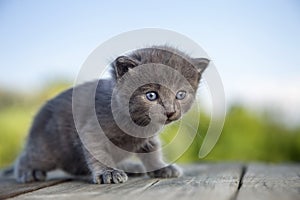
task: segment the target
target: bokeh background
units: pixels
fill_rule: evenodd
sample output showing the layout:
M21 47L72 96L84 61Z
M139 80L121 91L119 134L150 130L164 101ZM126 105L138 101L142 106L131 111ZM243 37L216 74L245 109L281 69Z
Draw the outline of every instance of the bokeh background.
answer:
M177 162L230 161L253 162L300 162L300 9L300 4L298 0L236 1L134 1L125 2L121 1L63 0L40 1L36 0L0 0L0 168L11 164L23 147L27 133L34 115L43 103L65 89L71 86L82 64L91 52L104 41L123 32L149 27L168 29L184 34L204 48L217 67L225 87L227 114L223 131L219 140L211 153L204 159L198 159L198 153L210 121L209 111L203 110L199 124L198 134L192 145ZM178 127L174 124L166 129L161 138L166 142L172 139Z

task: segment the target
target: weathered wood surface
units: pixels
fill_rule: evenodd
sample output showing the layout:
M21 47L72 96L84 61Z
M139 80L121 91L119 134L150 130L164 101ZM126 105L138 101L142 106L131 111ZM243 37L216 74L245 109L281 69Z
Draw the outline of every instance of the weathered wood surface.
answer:
M51 173L50 172L48 181L44 182L40 182L24 184L20 184L16 183L14 179L11 177L5 178L7 177L0 177L0 199L3 199L15 196L37 190L43 188L51 186L70 180L65 174L58 172L54 172L56 173Z
M17 199L64 199L117 199L149 199L153 200L158 199L202 199L206 200L213 199L219 200L250 199L283 199L300 200L300 165L276 165L254 164L246 165L230 163L220 164L204 164L183 166L184 170L184 176L173 179L152 179L145 176L137 178L130 177L128 181L122 184L100 185L94 185L83 181L75 180L54 173L50 176L50 180L44 183L20 184L15 183L12 179L0 179L0 199L6 198Z
M288 165L271 165L253 164L248 167L244 176L241 182L241 187L238 196L237 200L246 200L251 199L260 200L264 199L281 200L300 200L300 165L286 164Z

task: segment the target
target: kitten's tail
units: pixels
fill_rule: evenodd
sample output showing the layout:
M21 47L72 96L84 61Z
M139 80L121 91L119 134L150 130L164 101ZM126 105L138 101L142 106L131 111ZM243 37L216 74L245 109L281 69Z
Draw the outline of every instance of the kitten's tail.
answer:
M14 171L14 166L11 166L3 170L2 171L1 173L0 171L0 177L5 177L13 175Z

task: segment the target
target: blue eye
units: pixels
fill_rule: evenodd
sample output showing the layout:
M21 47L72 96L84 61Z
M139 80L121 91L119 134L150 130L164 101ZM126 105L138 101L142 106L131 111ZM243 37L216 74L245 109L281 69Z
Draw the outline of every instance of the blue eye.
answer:
M176 98L176 99L181 100L185 98L186 96L186 92L184 91L179 91L178 93L177 91Z
M147 91L146 96L149 101L153 101L157 99L158 98L158 94L155 92L148 92Z

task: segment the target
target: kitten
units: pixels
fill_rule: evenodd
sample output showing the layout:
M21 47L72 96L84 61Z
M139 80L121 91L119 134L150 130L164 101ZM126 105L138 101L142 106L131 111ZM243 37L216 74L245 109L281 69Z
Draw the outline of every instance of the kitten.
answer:
M14 173L17 181L23 183L45 180L47 171L61 169L73 175L86 175L90 177L92 182L96 184L111 183L121 183L127 180L127 175L122 169L131 172L146 172L151 177L159 177L163 178L178 177L181 173L179 168L173 165L167 165L163 162L160 149L160 145L157 134L162 126L178 119L189 110L194 100L201 76L210 61L204 58L192 58L186 54L174 48L165 46L154 46L149 48L139 49L125 56L118 57L111 65L111 71L112 77L108 80L102 79L80 85L65 91L49 101L40 109L33 122L25 148L17 160L14 167ZM124 160L134 153L141 161L143 166L132 166L124 164ZM95 96L92 108L88 106L87 97ZM97 125L92 119L91 111L96 113ZM75 104L73 97L76 91L79 97ZM80 115L75 118L74 107ZM102 131L97 131L100 123ZM184 86L184 82L188 82L188 86ZM96 90L92 89L96 84ZM73 123L76 119L78 124Z

